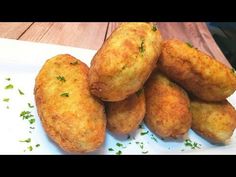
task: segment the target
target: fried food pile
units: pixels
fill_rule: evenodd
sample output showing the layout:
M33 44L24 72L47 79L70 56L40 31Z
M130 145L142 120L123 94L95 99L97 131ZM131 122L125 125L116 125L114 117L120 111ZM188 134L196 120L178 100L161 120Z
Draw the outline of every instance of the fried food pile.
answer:
M232 135L236 126L236 112L233 106L225 99L236 91L236 74L230 69L215 59L182 41L175 39L163 41L159 30L151 23L134 22L130 23L122 23L103 44L92 59L90 68L78 59L68 54L58 55L46 61L36 78L34 91L37 110L43 126L47 134L59 147L68 152L89 152L98 149L105 142L106 127L111 133L125 135L135 131L143 120L149 129L159 137L171 139L183 139L191 128L204 138L213 143L224 144Z

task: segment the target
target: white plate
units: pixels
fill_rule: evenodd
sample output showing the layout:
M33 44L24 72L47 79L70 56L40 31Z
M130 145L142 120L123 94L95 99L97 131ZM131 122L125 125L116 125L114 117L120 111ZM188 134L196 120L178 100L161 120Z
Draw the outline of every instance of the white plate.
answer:
M0 39L0 137L1 143L0 150L0 154L66 154L55 144L49 139L43 129L35 108L28 108L28 102L35 106L33 91L34 85L34 80L40 69L46 60L58 54L69 53L84 62L89 66L91 58L92 58L96 51L92 50L77 48L55 45L35 43L5 39ZM127 140L127 136L123 137L119 137L112 135L108 132L106 136L106 140L103 146L96 151L88 154L115 154L120 151L124 154L209 154L236 154L236 133L234 133L230 143L224 146L217 146L209 143L190 130L189 133L189 138L194 142L201 144L200 148L191 149L190 147L186 147L183 142L165 142L151 133L144 125L129 137L131 138ZM30 129L30 123L26 120L22 120L20 113L25 110L26 111L30 111L37 121L32 125L36 129ZM235 108L236 104L236 93L228 99ZM3 88L9 84L13 84L14 88L7 90ZM18 141L31 138L31 142L29 143ZM9 102L4 102L3 98L10 98ZM24 92L24 96L19 94L18 89ZM32 151L26 148L30 146L34 147ZM141 132L146 132L149 131L146 135L141 135ZM117 142L123 145L123 147L117 146ZM9 82L4 78L12 78ZM36 143L41 145L39 147L35 147ZM110 147L115 151L108 151ZM8 105L10 109L6 109Z

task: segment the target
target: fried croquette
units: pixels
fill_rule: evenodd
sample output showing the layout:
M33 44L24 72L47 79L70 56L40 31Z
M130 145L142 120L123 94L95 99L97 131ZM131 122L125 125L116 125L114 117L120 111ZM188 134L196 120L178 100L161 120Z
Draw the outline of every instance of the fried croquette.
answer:
M107 102L106 104L107 122L107 126L110 131L114 133L123 135L131 133L136 130L143 119L145 114L145 98L143 89L140 89L138 92L130 96L124 100L123 101L115 102Z
M103 103L92 96L89 90L88 77L89 68L84 63L69 55L65 54L63 55L58 55L46 61L36 78L35 89L35 99L38 113L45 131L54 142L65 151L70 152L87 152L95 150L103 144L105 137L106 121Z
M161 36L159 30L151 23L146 23L137 22L133 23L123 23L115 30L98 51L92 60L89 75L89 84L91 93L105 101L119 101L123 100L140 89L148 78L154 68L160 54L161 50Z
M146 106L146 115L144 119L146 124L154 133L163 138L176 138L183 139L184 135L187 133L191 126L192 117L189 109L190 105L188 96L186 92L181 88L170 80L156 69L152 74L145 85L144 90L145 90Z
M179 84L184 88L199 98L206 101L222 101L232 94L233 94L236 89L236 76L234 72L229 68L212 57L206 54L191 46L187 43L178 40L172 39L174 40L167 40L163 42L161 55L158 62L161 71L166 74L169 78Z
M227 101L226 100L221 102L206 102L196 98L191 98L190 105L191 105L192 119L192 129L195 131L204 138L213 143L217 143L224 144L233 134L234 130L236 127L236 112L233 106Z

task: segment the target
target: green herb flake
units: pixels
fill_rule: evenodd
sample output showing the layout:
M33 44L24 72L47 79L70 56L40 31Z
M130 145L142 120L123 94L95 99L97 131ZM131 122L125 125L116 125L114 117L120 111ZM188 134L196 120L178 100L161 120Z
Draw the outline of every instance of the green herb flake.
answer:
M114 149L112 148L107 149L110 151L114 151Z
M30 127L30 129L35 129L35 127Z
M5 85L5 89L13 89L15 87L11 84L10 84L6 86Z
M35 123L35 119L29 119L29 123L31 124Z
M151 139L155 141L155 142L159 142L158 141L154 136L153 133L151 136Z
M149 131L145 131L147 132L141 132L140 134L141 136L145 135L149 133Z
M23 142L30 143L31 142L31 138L29 138L25 140L21 140L18 142Z
M72 65L77 65L78 63L78 61L74 61L74 62L69 63Z
M59 96L65 97L69 97L69 93L63 93Z
M9 106L8 106L5 108L9 109Z
M138 97L142 94L143 90L143 88L139 90L136 92L137 97Z
M150 151L144 151L141 153L146 154Z
M139 144L141 142L136 142L134 143Z
M116 155L121 155L122 154L122 150L121 152L120 150L116 152Z
M186 42L187 45L191 48L193 48L193 46L190 42Z
M123 144L119 143L116 143L116 146L121 147L123 147Z
M141 123L139 126L139 129L143 129L143 125Z
M200 149L201 144L200 144L196 142L191 141L193 140L187 139L184 141L184 144L186 147L190 147L192 149L196 149L196 148Z
M24 121L24 119L29 119L30 117L34 117L33 116L30 111L23 111L20 113L20 117L22 117Z
M157 28L154 24L152 27L152 31L155 31L153 32L157 31Z
M5 102L9 102L10 99L8 98L4 98L3 101Z
M28 104L29 109L30 108L34 108L34 106L29 103Z
M40 144L37 144L34 146L39 147L40 147Z
M20 95L24 95L24 94L19 88L18 91Z
M139 50L142 54L145 50L144 45L144 41L143 39L139 48Z
M143 149L144 147L143 143L142 145L141 143L140 148Z
M10 81L12 79L8 78L5 78L5 80Z
M20 113L20 117L23 117L23 119L29 119L27 118L33 117L33 114L32 116L30 111L23 111Z
M59 76L57 77L56 77L59 81L64 82L66 82L65 78L63 76Z
M34 150L33 149L33 148L34 147L30 146L26 148L30 151Z

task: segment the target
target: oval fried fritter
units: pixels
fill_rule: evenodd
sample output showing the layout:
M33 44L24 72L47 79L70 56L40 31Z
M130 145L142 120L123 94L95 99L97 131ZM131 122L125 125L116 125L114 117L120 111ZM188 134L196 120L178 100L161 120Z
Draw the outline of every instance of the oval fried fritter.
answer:
M190 46L186 43L179 40L168 40L163 42L162 47L162 52L158 62L161 71L165 73L168 77L179 84L184 88L196 96L203 100L208 101L222 101L232 94L236 89L236 76L234 72L218 61L212 57Z
M160 54L161 50L161 36L159 30L150 23L141 23L123 23L115 30L98 51L91 62L91 66L89 74L89 81L90 89L91 93L95 95L105 101L119 101L123 100L140 89L148 78L156 63Z
M221 102L206 102L196 98L191 98L190 105L191 103L192 121L192 129L212 143L217 143L224 144L233 134L234 130L236 127L236 112L233 106L227 101L226 100Z
M90 94L88 82L88 75L89 69L85 64L73 57L65 54L66 55L58 55L46 61L46 62L40 71L36 79L35 88L35 99L37 107L37 110L43 126L50 138L64 150L70 152L87 152L95 150L103 144L105 137L106 120L104 110L103 104Z
M144 87L146 102L146 115L144 120L147 125L154 133L163 138L182 138L187 133L191 126L191 122L192 118L189 108L190 106L189 99L185 91L177 85L171 81L165 76L158 71L154 70Z
M124 135L124 134L128 134L136 130L143 119L145 114L145 98L143 89L142 89L136 93L130 96L124 100L117 102L107 102L106 104L107 122L107 126L110 131L114 133Z

